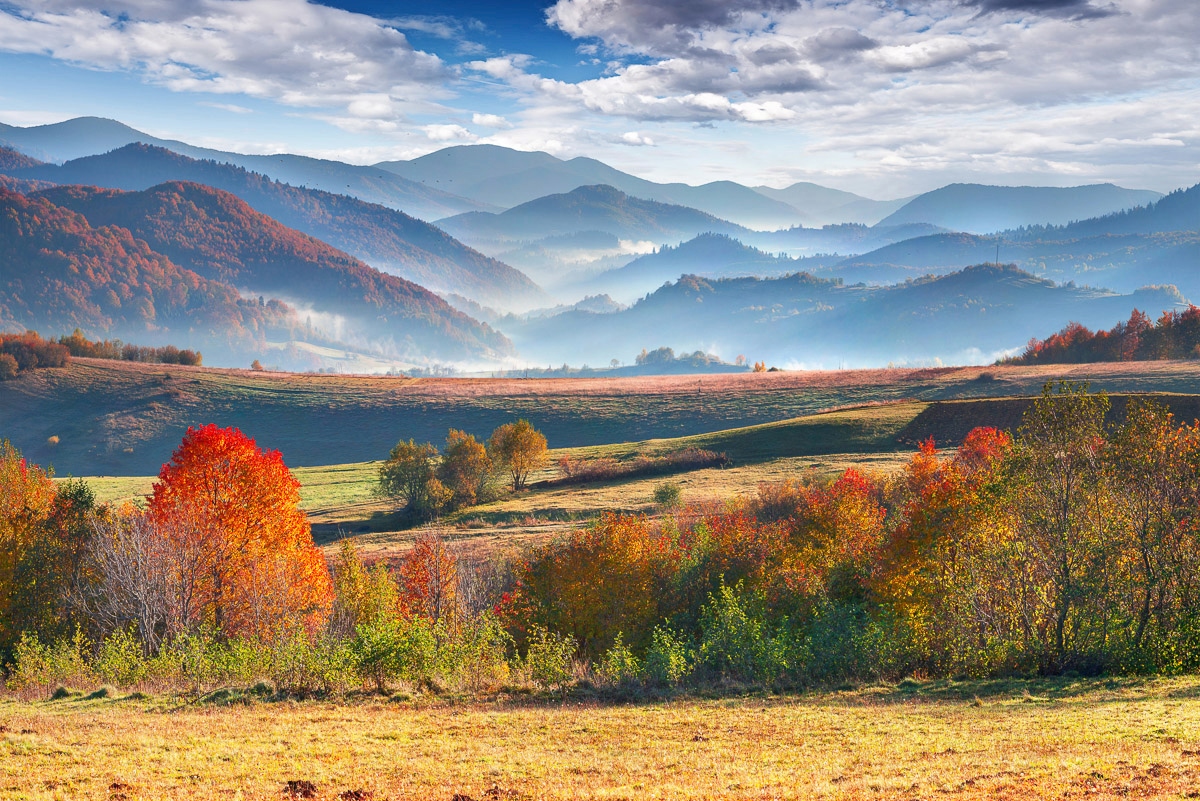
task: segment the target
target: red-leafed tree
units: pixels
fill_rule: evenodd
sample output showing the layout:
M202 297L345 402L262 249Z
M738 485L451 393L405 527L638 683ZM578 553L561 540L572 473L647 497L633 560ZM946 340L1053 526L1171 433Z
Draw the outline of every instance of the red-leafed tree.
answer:
M169 463L162 467L147 512L171 542L175 565L179 614L184 624L208 624L228 636L267 638L298 622L312 630L323 622L331 604L332 586L324 556L314 545L307 516L299 507L299 483L291 474L278 451L264 451L238 429L210 425L189 430Z

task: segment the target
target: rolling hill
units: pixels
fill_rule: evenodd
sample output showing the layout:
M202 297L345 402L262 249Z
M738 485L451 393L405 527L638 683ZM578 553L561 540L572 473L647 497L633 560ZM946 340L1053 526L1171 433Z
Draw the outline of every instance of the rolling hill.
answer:
M462 195L482 203L509 208L549 195L569 193L582 186L608 185L637 198L690 207L751 228L773 229L793 225L802 220L802 214L788 204L731 181L720 181L694 186L681 183L659 184L625 173L595 159L579 157L564 161L545 152L524 152L493 145L467 145L446 148L410 161L382 162L376 166L425 185Z
M511 243L585 232L603 232L622 239L649 240L660 244L677 242L707 232L735 235L746 232L744 228L695 209L636 198L610 186L583 186L564 194L546 196L520 205L498 214L473 212L439 221L439 225L453 235L468 242Z
M487 209L483 205L402 178L387 170L288 154L248 155L196 147L182 142L156 138L111 119L83 117L49 125L22 127L0 124L0 141L42 161L66 161L108 152L136 142L159 146L196 159L210 159L262 173L284 183L347 195L403 211L415 217L430 220L465 211Z
M521 272L465 246L436 227L394 209L340 194L285 184L227 163L189 158L162 147L132 143L105 154L76 159L61 165L38 165L2 171L21 178L46 180L62 184L88 184L124 190L140 190L168 181L189 181L215 187L238 196L257 210L285 224L323 240L379 268L438 292L452 292L502 305L531 306L545 299L539 288Z
M42 198L32 198L0 188L0 264L5 265L0 278L0 323L38 329L48 334L69 332L78 326L89 334L121 337L144 344L166 343L230 349L238 344L251 351L265 336L298 323L285 306L242 299L234 288L181 267L124 228L112 226L92 226L84 216Z
M245 291L290 302L321 321L317 326L339 341L381 347L404 358L468 359L492 356L509 351L508 342L490 328L451 308L441 298L411 282L376 270L321 241L294 230L257 211L232 194L201 184L170 182L137 193L68 185L40 192L34 197L69 208L87 218L92 227L117 226L127 229L156 250L202 276Z
M1200 184L1187 190L1179 190L1147 206L1061 226L1037 226L1007 231L989 236L941 233L893 243L820 269L822 275L840 277L849 282L893 283L928 272L945 273L964 263L994 260L998 246L1003 259L1041 276L1061 282L1074 281L1129 292L1148 285L1173 284L1188 298L1200 298L1200 209Z
M809 182L798 182L780 189L763 186L753 187L758 193L788 204L799 213L804 224L810 226L843 223L874 225L909 202L912 198L883 201L876 200Z
M975 233L989 233L1033 225L1059 225L1102 215L1151 203L1162 197L1160 193L1147 190L1132 190L1108 184L1061 188L1053 187L1013 187L970 184L951 184L916 197L879 222L880 226L925 223L956 231Z
M589 292L602 292L621 300L632 300L686 274L708 277L755 276L766 277L783 275L797 270L795 260L765 253L722 234L704 233L675 247L664 246L654 253L638 257L622 267L602 273L583 284L580 288Z
M501 324L525 356L548 363L563 361L565 355L594 364L665 344L679 351L704 350L729 358L738 354L784 366L822 367L934 362L975 363L992 361L1002 353L1024 346L1030 337L1070 320L1106 327L1127 317L1134 306L1155 314L1185 303L1174 287L1146 289L1127 294L1050 282L1009 266L979 265L942 276L919 279L888 287L852 286L802 273L771 279L749 278L707 279L688 275L654 292L626 310L608 314L570 312L546 319L527 319Z

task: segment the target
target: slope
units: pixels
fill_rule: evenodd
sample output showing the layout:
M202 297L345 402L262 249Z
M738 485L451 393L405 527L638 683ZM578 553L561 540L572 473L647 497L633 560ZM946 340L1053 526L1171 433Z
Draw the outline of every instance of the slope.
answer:
M623 239L644 239L660 243L677 242L705 232L736 235L747 231L742 227L694 209L632 197L610 186L599 185L580 187L568 193L543 197L520 205L499 214L474 212L442 220L439 224L453 235L470 242L513 242L588 231L608 233Z
M654 253L639 257L619 268L602 273L583 284L581 288L589 292L603 292L622 300L633 299L685 274L693 274L705 277L726 277L742 275L777 276L797 271L795 261L786 257L775 256L743 244L737 240L722 234L704 233L675 247L665 245Z
M1183 299L1173 287L1142 290L1128 294L1053 283L1008 266L979 265L940 277L923 279L888 287L847 286L802 273L771 279L748 278L714 279L686 276L654 292L625 311L606 314L570 312L552 318L505 322L503 329L529 358L547 363L561 362L565 355L594 364L614 358L627 360L641 349L666 345L683 352L701 349L729 358L742 353L750 359L801 367L872 366L895 362L981 363L1024 345L1030 337L1069 320L1107 326L1127 317L1134 306L1153 313L1183 305Z
M117 225L128 229L151 246L203 276L250 292L295 302L327 317L321 326L338 340L365 340L408 358L465 359L489 356L508 349L508 342L490 328L449 307L444 301L418 285L378 271L316 239L289 228L255 210L233 195L201 184L169 182L138 193L73 186L59 187L37 193L37 197L68 207L87 217L92 226Z
M279 304L265 305L241 299L233 287L203 277L177 265L123 228L92 226L81 214L55 205L45 198L30 198L0 188L0 264L7 265L0 274L0 318L51 334L81 328L89 335L119 336L146 344L169 342L178 345L253 344L274 328L292 324L291 311Z
M881 226L915 223L928 223L952 230L974 233L987 233L1026 226L1047 224L1060 225L1150 203L1163 196L1159 193L1147 190L1132 190L1108 184L1061 188L1053 187L1013 187L970 184L952 184L916 197L880 222Z
M402 178L387 170L288 154L248 155L196 147L179 141L159 139L108 118L83 117L49 125L21 127L0 124L0 143L6 143L29 155L45 161L65 161L103 153L137 142L158 146L198 159L211 159L267 174L282 182L353 196L366 201L401 210L421 219L433 219L470 210L487 209L483 205Z
M437 291L454 292L503 304L532 304L543 298L537 286L519 271L463 245L434 226L390 208L339 194L288 185L230 164L190 158L158 146L132 144L104 154L77 159L62 165L43 165L3 171L19 177L41 179L63 184L88 184L126 190L141 190L166 181L183 180L205 184L233 193L259 211L301 231L321 239L379 268Z
M754 191L787 204L796 209L805 225L821 225L839 223L855 223L873 225L900 208L912 198L884 201L875 200L844 191L833 189L809 182L798 182L780 189L764 186L755 186Z
M679 183L660 184L628 174L595 159L580 156L566 161L543 152L524 152L493 145L467 145L446 148L410 161L383 162L376 165L409 179L468 197L479 202L509 208L547 195L568 193L582 186L605 184L638 198L691 207L747 227L769 229L791 226L801 221L803 215L789 204L732 181L718 181L696 186Z

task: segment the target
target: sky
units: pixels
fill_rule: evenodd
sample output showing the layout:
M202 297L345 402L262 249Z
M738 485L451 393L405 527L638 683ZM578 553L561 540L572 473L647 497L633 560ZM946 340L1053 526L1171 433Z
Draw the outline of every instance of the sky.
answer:
M1103 182L1167 191L1200 182L1200 4L1195 0L560 0L556 2L445 0L436 3L284 0L0 0L0 121L22 126L87 115L112 117L156 136L240 152L292 152L362 163L411 158L451 145L489 143L569 157L587 155L652 180L697 183L722 179L779 187L806 180L882 199L906 196L958 181L1016 185L1072 185Z

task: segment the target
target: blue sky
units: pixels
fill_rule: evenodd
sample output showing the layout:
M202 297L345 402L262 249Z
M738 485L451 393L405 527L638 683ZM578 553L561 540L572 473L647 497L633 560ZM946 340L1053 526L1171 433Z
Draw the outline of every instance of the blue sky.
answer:
M436 4L375 1L316 4L300 0L123 0L0 0L0 121L27 126L86 114L112 117L159 136L245 152L298 152L362 163L420 155L448 145L480 142L597 158L653 180L699 182L725 178L779 186L806 179L880 198L908 195L954 181L1054 185L1108 181L1165 191L1200 181L1200 18L1193 0L570 0L494 3L447 0Z

